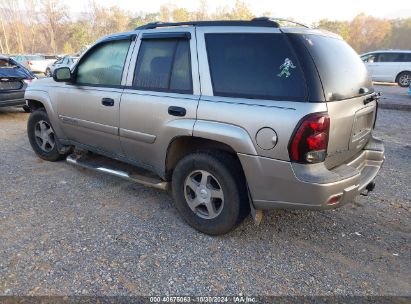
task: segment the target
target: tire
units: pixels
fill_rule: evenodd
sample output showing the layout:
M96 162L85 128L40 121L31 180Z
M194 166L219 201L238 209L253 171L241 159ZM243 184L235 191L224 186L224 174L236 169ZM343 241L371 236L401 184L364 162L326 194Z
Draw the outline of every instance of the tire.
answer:
M401 72L397 77L397 82L399 86L404 87L408 87L410 85L411 81L411 72L407 72L407 71L405 72Z
M28 120L27 128L27 132L30 143L32 148L37 155L41 158L48 161L56 161L64 159L68 153L62 154L58 152L55 134L45 109L41 108L31 113Z
M48 67L45 72L45 76L47 77L51 77L52 76L51 71Z
M173 172L172 179L172 191L174 203L177 209L186 222L194 228L201 232L211 235L220 235L228 233L244 220L250 211L247 188L245 178L240 164L237 158L227 153L219 151L205 151L189 154L179 161Z

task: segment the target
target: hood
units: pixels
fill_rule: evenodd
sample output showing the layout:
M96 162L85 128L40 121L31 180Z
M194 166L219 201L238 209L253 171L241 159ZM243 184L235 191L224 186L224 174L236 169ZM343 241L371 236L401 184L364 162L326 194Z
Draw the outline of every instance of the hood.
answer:
M28 89L39 89L43 90L46 89L46 90L51 87L58 85L60 83L55 82L52 77L47 77L43 78L39 78L29 84Z
M30 73L32 72L27 71L25 68L19 67L7 68L1 67L0 70L0 77L6 77L22 79L32 79L36 77Z

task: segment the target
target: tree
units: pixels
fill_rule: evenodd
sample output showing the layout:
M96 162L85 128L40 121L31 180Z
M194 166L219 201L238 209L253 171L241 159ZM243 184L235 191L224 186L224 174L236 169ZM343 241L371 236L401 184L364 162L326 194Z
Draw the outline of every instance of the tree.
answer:
M66 6L62 2L58 0L40 0L41 8L41 17L43 21L44 27L44 31L48 39L51 50L56 54L59 50L58 46L59 42L64 42L65 38L63 34L65 29L64 24L68 17L68 10Z
M316 28L323 29L330 31L339 35L345 40L349 40L350 36L349 37L350 31L350 27L349 22L345 21L331 21L327 19L321 19L315 26Z
M157 21L159 18L159 14L157 13L151 13L149 14L141 14L135 17L130 19L129 24L129 28L135 28L142 25L153 22Z
M234 7L230 15L230 19L237 20L249 20L255 17L251 11L250 7L243 1L239 0L236 0Z
M350 23L349 37L348 41L355 50L360 53L372 50L378 49L382 44L386 38L390 33L391 29L391 25L389 21L366 15L362 13L356 16Z
M199 21L203 20L207 20L209 19L208 10L208 6L206 0L200 0L198 9L194 12L193 13L191 17L192 20L199 20Z
M160 5L159 16L159 20L163 22L170 22L171 20L171 14L172 8L170 6L172 5L162 5L161 7Z
M177 8L173 9L171 14L174 22L182 22L189 21L190 19L190 14L187 9L183 8Z
M383 44L384 48L411 49L411 17L406 19L398 19L390 21L391 25L391 32L387 36Z

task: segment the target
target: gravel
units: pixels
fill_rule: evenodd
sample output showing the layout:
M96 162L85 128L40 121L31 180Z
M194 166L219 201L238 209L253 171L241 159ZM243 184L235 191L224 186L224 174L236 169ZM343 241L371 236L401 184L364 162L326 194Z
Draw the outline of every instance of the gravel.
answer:
M262 223L257 228L249 218L233 232L221 237L206 236L190 228L178 215L167 193L116 178L73 167L64 162L51 163L40 160L31 149L25 132L27 116L22 110L0 109L0 295L90 295L94 296L151 295L293 295L390 295L411 296L410 216L411 208L411 112L380 110L376 134L385 140L387 160L378 178L376 190L367 197L358 197L355 202L336 210L320 212L304 211L267 211Z

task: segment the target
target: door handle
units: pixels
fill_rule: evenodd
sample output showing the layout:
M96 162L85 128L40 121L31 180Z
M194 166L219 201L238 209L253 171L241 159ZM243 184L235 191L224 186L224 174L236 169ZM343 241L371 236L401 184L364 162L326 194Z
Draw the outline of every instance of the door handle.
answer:
M174 106L170 106L168 109L168 114L175 116L179 116L182 117L186 115L186 109L181 107Z
M101 102L103 104L101 105L108 106L114 106L114 100L111 98L103 98Z

